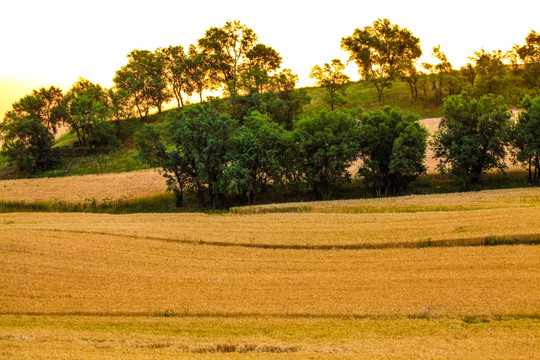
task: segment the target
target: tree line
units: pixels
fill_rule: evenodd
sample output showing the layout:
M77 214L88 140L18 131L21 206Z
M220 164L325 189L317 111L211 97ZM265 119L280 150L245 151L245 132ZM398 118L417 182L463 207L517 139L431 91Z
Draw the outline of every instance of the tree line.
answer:
M492 169L504 170L507 166L506 158L512 152L519 161L528 164L530 182L540 186L540 96L533 99L525 96L518 122L514 121L503 99L489 94L477 99L464 93L446 98L443 105L444 121L429 143L427 130L412 116L405 116L399 110L387 107L382 110L365 112L360 109L319 110L309 115L300 116L289 131L272 120L268 112L255 111L241 118L236 117L223 102L213 102L170 112L166 122L157 126L148 124L136 135L139 156L153 167L160 169L167 180L169 190L175 194L178 206L182 206L184 193L195 193L201 207L208 203L213 207L219 207L225 195L243 195L248 204L254 204L259 194L278 185L296 192L306 192L319 199L330 199L338 188L357 174L374 196L389 196L401 193L409 183L425 172L424 162L428 145L433 147L441 171L455 180L462 190L472 190L479 184L484 173ZM353 173L351 165L359 160L358 174Z
M476 97L488 94L503 95L507 101L518 103L524 96L536 94L540 86L540 35L533 30L527 35L524 45L515 45L505 52L498 50L489 52L482 48L468 58L469 62L459 70L455 69L439 45L433 47L431 55L434 61L419 63L419 59L423 53L420 47L420 39L414 36L410 30L391 23L388 19L379 19L370 26L354 30L353 34L341 39L341 48L349 54L348 62L354 62L358 67L362 80L370 83L377 92L379 101L384 103L384 94L398 79L408 83L412 102L422 98L426 105L431 95L436 105L440 105L446 96L455 95L465 91ZM346 66L338 58L322 66L316 65L312 70L310 76L315 79L317 84L327 89L325 100L332 106L345 104L346 100L342 91L343 85L349 82L349 77L342 72Z
M281 56L272 48L260 43L252 29L233 20L220 27L209 28L196 45L159 48L154 51L134 50L129 54L127 64L116 72L113 89L106 89L85 79L79 79L65 95L57 87L36 90L16 102L0 124L1 153L23 171L29 173L49 168L55 161L54 136L60 124L68 124L82 147L111 146L117 145L120 120L138 115L143 122L152 109L162 110L164 104L175 98L179 111L172 111L163 127L146 126L137 136L141 157L152 166L161 168L180 206L186 191L195 191L202 207L206 197L212 206L218 206L224 194L243 194L249 203L254 203L260 193L270 186L285 184L300 191L309 191L323 199L331 198L338 185L352 176L346 169L357 159L362 160L359 174L374 194L380 196L396 194L423 172L427 133L411 116L404 116L395 109L372 112L343 108L346 100L342 87L351 80L343 72L345 65L338 59L312 69L311 76L326 92L325 99L331 107L328 111L307 111L304 106L310 101L305 90L295 88L298 77L289 69L281 69ZM460 70L454 70L439 46L432 49L436 63L418 65L418 59L422 53L418 38L384 18L362 29L356 29L351 36L342 38L342 47L358 65L363 79L374 86L382 103L385 91L398 79L407 81L413 102L423 93L426 101L429 86L437 102L443 103L444 123L432 143L440 162L440 170L455 178L464 190L475 187L485 171L494 168L504 169L503 157L512 145L518 160L528 165L530 182L538 184L538 98L523 97L523 110L516 125L512 123L503 99L493 96L506 86L504 75L510 68L516 81L522 81L534 93L539 88L540 36L533 30L526 39L526 45L516 46L503 56L501 51L490 53L480 50L468 65ZM228 97L221 99L209 97L208 103L203 104L203 92L209 93L219 89ZM186 106L193 95L198 94L202 105Z
M170 112L167 122L158 126L147 124L136 136L137 145L140 150L139 156L153 167L160 168L166 178L169 189L175 194L178 206L182 206L184 194L188 191L195 193L202 208L206 198L212 207L219 207L225 194L244 196L249 204L255 203L259 194L269 188L281 185L300 191L307 191L321 199L330 199L337 188L351 178L350 167L360 156L363 162L361 173L369 187L375 195L391 195L399 193L406 185L426 170L424 166L427 132L412 116L405 116L396 109L386 108L382 111L364 113L360 110L321 110L310 116L303 116L294 122L293 128L288 130L272 120L269 114L256 111L240 119L235 118L219 103L208 103Z

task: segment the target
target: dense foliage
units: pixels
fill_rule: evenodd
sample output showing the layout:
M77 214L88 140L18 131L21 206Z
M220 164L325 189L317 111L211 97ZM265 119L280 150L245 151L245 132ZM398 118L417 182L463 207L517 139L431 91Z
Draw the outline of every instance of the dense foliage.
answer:
M427 138L428 134L426 129L419 124L413 116L404 116L398 110L387 107L382 111L376 111L362 115L358 139L360 158L363 162L358 173L364 177L367 186L378 196L398 195L410 182L426 171L424 164Z
M514 144L518 152L517 156L518 160L526 164L528 169L530 183L540 186L540 95L535 98L525 97L522 103L523 111L519 113L519 118L514 130Z
M440 159L439 167L442 172L447 172L460 184L461 188L466 190L471 189L480 182L482 174L486 171L494 168L502 170L506 168L505 158L511 135L511 115L506 106L501 104L501 100L492 96L484 96L477 100L464 93L447 98L443 105L444 118L441 127L434 137L433 144L436 157Z

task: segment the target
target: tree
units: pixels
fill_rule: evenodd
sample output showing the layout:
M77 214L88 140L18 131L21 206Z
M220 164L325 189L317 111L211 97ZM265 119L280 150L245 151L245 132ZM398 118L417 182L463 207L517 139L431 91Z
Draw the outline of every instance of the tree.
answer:
M502 60L503 60L504 56L501 50L497 50L490 53L486 52L483 48L479 51L474 51L475 57L471 57L470 59L475 62L475 67L480 78L479 85L483 94L494 92L498 83L506 72L506 67Z
M136 143L139 150L138 157L154 168L158 168L166 180L167 186L167 190L174 194L176 201L176 207L182 207L184 193L186 189L192 182L194 177L196 177L196 171L193 165L193 160L184 154L178 144L167 145L154 126L146 124L140 131L135 134Z
M294 120L300 113L303 106L308 104L311 100L305 89L295 89L299 77L289 69L283 69L277 74L271 77L271 81L272 91L276 94L268 100L266 104L267 113L276 123L280 124L287 130L292 130Z
M274 49L263 44L257 44L247 52L246 56L247 60L242 70L241 76L242 87L249 93L263 93L271 88L271 74L280 68L282 60L281 56Z
M95 84L88 80L80 78L72 87L66 95L66 101L68 109L68 114L66 121L77 135L79 142L82 146L109 145L116 143L115 133L112 129L112 125L108 118L109 113L107 93L99 84Z
M146 50L133 50L128 56L128 63L116 72L114 79L116 86L125 90L130 94L142 120L146 119L152 107L157 107L159 112L161 112L163 103L169 101L171 96L167 89L164 62L162 58L153 52Z
M348 111L333 111L323 110L313 116L300 118L295 124L294 134L298 150L298 167L314 194L325 200L331 198L333 192L339 182L349 179L350 175L347 170L357 158L358 153L357 134L358 130L356 118Z
M192 162L191 166L194 170L193 180L196 185L199 198L199 206L203 206L203 185L207 185L212 207L216 208L223 195L223 189L227 189L227 180L224 173L228 161L227 154L230 148L234 132L238 125L236 121L228 115L219 113L211 104L203 106L193 106L181 111L171 113L168 123L168 131L171 135L171 142Z
M466 66L461 67L461 73L465 78L473 89L474 85L478 72L476 67L470 63L467 63Z
M504 57L508 62L511 67L514 78L518 72L520 63L519 52L520 47L516 44L514 44L512 48L505 53Z
M234 98L238 92L238 83L243 65L247 62L247 55L257 43L257 36L253 30L236 21L227 21L223 27L213 27L207 30L204 37L198 40L198 44L202 51L206 53L210 60L209 62L213 67L220 82L225 85L229 94Z
M199 50L194 44L189 46L187 62L189 87L199 94L200 102L203 102L203 90L216 90L217 88L216 82L217 74L214 68L211 64L209 55L205 52Z
M540 187L540 95L532 99L527 95L522 102L522 106L523 110L519 113L519 118L514 130L513 142L518 151L517 156L518 161L528 164L529 182Z
M440 45L433 47L432 57L438 61L434 64L428 63L423 63L422 67L428 71L431 82L435 95L435 100L437 104L441 104L443 97L443 91L445 84L447 84L451 75L452 69L452 65L448 60L446 54L440 50Z
M3 120L0 124L0 139L2 143L2 154L8 158L9 162L15 165L22 171L26 173L34 173L38 170L45 170L55 164L57 160L57 154L52 148L57 125L63 121L66 113L64 105L62 91L52 85L49 89L42 88L34 91L13 104L12 109L6 113Z
M125 120L133 116L134 116L134 107L128 92L124 89L115 88L111 88L106 90L107 94L108 120L115 124L117 129L116 133L116 137L120 139L120 121Z
M184 107L183 93L190 97L194 90L194 88L189 78L190 68L190 64L189 59L182 46L170 46L166 48L159 48L157 51L158 56L161 58L164 64L164 75L177 101L178 107Z
M409 87L412 99L415 100L418 98L418 83L423 72L419 72L417 68L417 60L411 60L407 59L402 61L400 67L400 78L406 81Z
M310 78L316 79L317 85L325 88L327 92L325 99L330 105L332 110L334 110L334 105L343 105L346 101L340 90L344 84L348 83L350 80L349 76L342 72L345 68L340 59L332 59L331 64L325 63L323 68L317 65L311 69Z
M396 109L385 107L383 111L375 111L364 114L361 118L358 139L360 158L363 163L359 171L359 175L363 176L366 184L376 196L382 196L395 195L402 191L406 186L425 171L424 163L427 137L427 130L419 124L413 116L404 116Z
M349 52L349 61L355 61L359 68L364 79L371 82L378 92L379 101L383 102L383 93L386 88L390 87L400 70L400 66L404 60L408 60L412 61L420 57L422 53L419 43L419 38L413 36L411 32L405 28L401 29L398 25L392 25L388 19L379 19L373 22L373 26L367 26L362 29L355 29L352 35L341 40L341 48Z
M526 45L520 47L517 51L520 59L524 62L525 66L525 70L523 76L527 84L532 88L536 87L540 87L540 35L533 30L532 29L526 38Z
M470 190L480 182L482 175L485 171L496 168L503 171L506 167L505 158L511 128L511 114L507 109L505 105L501 105L501 100L492 96L484 96L477 100L470 97L465 93L448 97L443 104L443 124L434 137L432 143L435 153L435 157L439 159L439 168L443 174L448 172L458 183L463 190Z
M286 150L286 143L284 138L285 130L277 124L271 121L269 117L258 112L254 112L249 116L244 118L243 125L238 128L232 140L232 145L228 155L229 162L226 172L228 179L228 191L239 194L245 194L250 205L256 203L257 195L263 191L264 187L270 184L282 183L284 174L282 160L282 155Z

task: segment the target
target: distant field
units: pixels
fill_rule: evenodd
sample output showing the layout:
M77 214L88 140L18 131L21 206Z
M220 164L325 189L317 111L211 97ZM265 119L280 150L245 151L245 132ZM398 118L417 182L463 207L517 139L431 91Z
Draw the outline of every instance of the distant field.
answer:
M238 207L232 208L231 212L238 214L283 213L289 212L310 213L383 213L418 212L443 211L457 211L495 209L526 208L540 208L540 188L517 188L515 189L489 190L473 192L427 195L417 195L383 198L325 201L286 203Z

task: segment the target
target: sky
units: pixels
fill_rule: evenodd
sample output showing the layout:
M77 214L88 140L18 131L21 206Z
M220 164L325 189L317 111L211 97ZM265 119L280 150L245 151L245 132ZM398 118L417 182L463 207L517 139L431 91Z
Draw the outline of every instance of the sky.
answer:
M322 65L337 57L346 62L348 54L340 49L341 38L351 35L355 29L371 25L377 19L388 18L392 23L408 29L421 40L423 60L430 61L431 48L439 44L454 67L459 68L467 62L467 58L482 47L488 51L499 49L506 51L516 44L525 44L525 38L532 29L540 33L540 2L533 0L500 1L494 0L415 1L313 0L276 0L272 1L216 0L185 1L181 0L95 0L91 1L69 0L5 0L0 3L0 119L13 103L34 89L55 85L66 92L80 76L110 88L116 70L127 63L126 55L134 49L154 50L160 47L195 44L208 28L223 26L226 21L237 20L254 30L260 42L277 50L283 58L283 66L299 75L299 86L309 86L314 83L309 77L310 69L317 64ZM353 63L347 70L353 80L360 78Z

